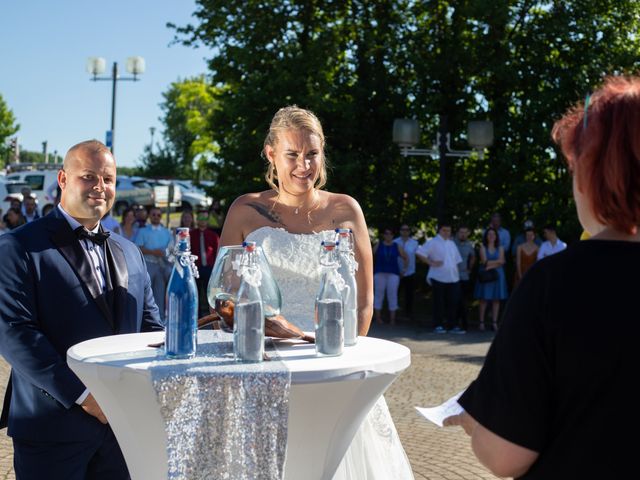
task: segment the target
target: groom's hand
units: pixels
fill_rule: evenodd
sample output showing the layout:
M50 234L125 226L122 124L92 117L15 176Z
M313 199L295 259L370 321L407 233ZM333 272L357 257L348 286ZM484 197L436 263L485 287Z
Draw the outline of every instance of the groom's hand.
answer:
M81 406L84 411L97 419L103 424L107 424L108 422L105 416L97 402L90 392L86 399L82 402Z

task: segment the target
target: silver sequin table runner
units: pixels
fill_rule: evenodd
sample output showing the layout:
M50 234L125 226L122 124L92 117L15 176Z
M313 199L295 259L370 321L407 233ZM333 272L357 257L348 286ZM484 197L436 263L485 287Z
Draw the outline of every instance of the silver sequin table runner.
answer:
M271 360L254 364L238 363L233 360L232 335L225 332L208 330L198 332L198 351L196 357L186 360L159 359L150 366L151 379L158 398L167 434L168 480L220 480L282 480L287 440L288 402L291 379L289 371L279 358L273 344L268 341L266 350Z

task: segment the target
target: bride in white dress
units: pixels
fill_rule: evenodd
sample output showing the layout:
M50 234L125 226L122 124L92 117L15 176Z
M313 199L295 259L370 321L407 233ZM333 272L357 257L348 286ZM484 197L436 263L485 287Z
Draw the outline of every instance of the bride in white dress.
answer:
M234 201L227 214L221 237L221 245L238 244L245 240L255 241L261 245L268 259L283 296L282 315L305 331L313 331L314 301L320 282L318 259L321 240L333 239L335 228L350 228L354 232L356 261L360 264L356 277L358 287L358 330L360 335L367 335L373 311L373 269L371 248L366 223L361 208L355 200L349 196L320 190L326 181L326 164L324 156L324 135L320 123L313 113L294 106L280 109L274 117L264 144L264 154L269 162L266 178L272 190L243 195ZM385 401L382 396L365 418L332 480L410 480L414 478Z

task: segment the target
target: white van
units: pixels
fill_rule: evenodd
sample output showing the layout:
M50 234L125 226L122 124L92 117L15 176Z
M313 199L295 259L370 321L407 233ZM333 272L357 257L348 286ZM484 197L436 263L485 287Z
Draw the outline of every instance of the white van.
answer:
M58 171L62 168L62 164L44 164L40 163L34 164L28 164L12 164L8 166L8 172L5 178L8 181L18 181L27 183L31 189L33 195L35 195L39 212L47 205L54 205L58 187L57 178Z

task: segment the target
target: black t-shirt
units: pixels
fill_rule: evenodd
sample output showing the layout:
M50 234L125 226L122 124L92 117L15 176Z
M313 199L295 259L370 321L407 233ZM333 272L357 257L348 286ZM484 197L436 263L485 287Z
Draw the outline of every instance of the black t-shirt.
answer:
M640 425L637 409L629 390L637 388L640 361L640 243L616 241L581 241L562 252L541 260L528 271L508 302L502 324L491 346L480 374L458 401L480 424L507 440L538 452L540 456L523 479L584 479L625 478L637 469L637 441L624 439L637 437Z

